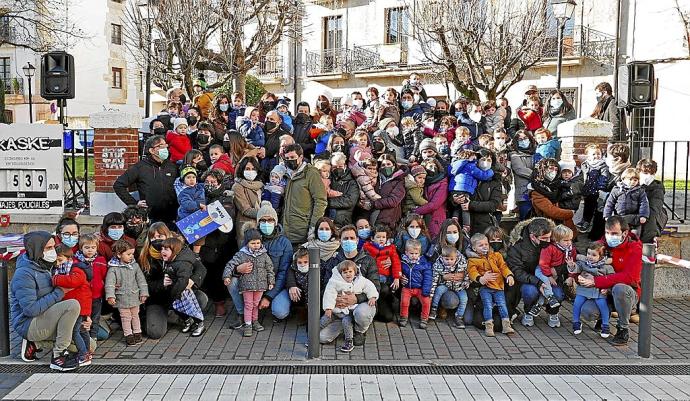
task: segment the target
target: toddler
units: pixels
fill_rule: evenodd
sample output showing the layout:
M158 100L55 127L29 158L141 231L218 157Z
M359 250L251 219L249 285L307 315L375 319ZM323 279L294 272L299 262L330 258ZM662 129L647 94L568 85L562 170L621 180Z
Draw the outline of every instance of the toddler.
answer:
M286 178L287 174L286 168L281 164L277 164L272 170L270 174L269 183L263 187L262 200L269 201L278 214L278 215L282 215L283 200L285 189L287 182Z
M209 147L209 154L212 164L210 169L219 169L223 171L226 175L234 175L235 171L232 160L228 154L224 150L222 145L218 144L214 144Z
M612 190L607 199L604 209L604 218L607 219L613 215L619 215L623 217L629 225L632 231L639 235L640 225L645 224L650 215L650 211L649 202L644 187L639 184L639 172L633 168L628 168L621 174L621 180Z
M568 261L568 271L570 275L570 280L574 281L579 274L597 276L606 275L614 273L610 258L607 259L605 255L606 248L603 243L593 242L587 249L587 253L586 258L578 254L576 262ZM582 307L586 301L590 299L594 300L599 310L602 323L600 336L603 338L608 338L610 334L609 323L609 309L607 301L607 290L602 290L591 287L577 286L576 290L576 294L573 306L573 331L575 335L582 333L582 325L580 321L580 316Z
M517 114L520 120L522 120L525 125L525 129L533 132L542 127L541 111L541 102L538 96L535 95L530 97L527 101L526 106L521 107L517 110Z
M416 165L410 169L410 174L406 175L405 182L406 193L403 205L403 214L407 214L416 208L427 204L428 202L423 196L425 182L427 175L426 170L421 165Z
M259 110L253 107L247 107L244 116L241 120L239 131L242 136L246 139L247 143L256 147L263 147L265 144L265 136L264 131L259 121Z
M562 178L558 203L559 207L576 211L579 209L582 197L582 189L583 183L582 176L573 164L567 164L563 162L560 162L561 170L561 178Z
M56 265L53 271L53 286L69 289L71 290L63 295L62 300L75 299L79 302L80 308L80 312L73 329L73 341L78 352L79 366L87 366L91 364L92 359L92 355L89 349L90 343L89 329L92 322L90 317L91 313L92 295L89 281L92 277L92 271L89 266L80 262L76 263L73 261L74 255L70 247L64 244L57 244L55 248L57 255Z
M501 320L503 334L511 335L515 333L510 320L508 313L504 290L504 282L513 287L515 282L512 273L500 253L494 252L490 249L488 238L484 234L476 233L470 239L471 249L467 249L468 263L468 272L471 281L479 283L481 287L479 291L483 306L483 314L486 337L494 337L493 307L496 303ZM485 273L493 273L497 275L497 279L489 280L484 277Z
M368 159L373 157L371 147L369 141L369 137L366 131L359 130L352 136L349 154L349 161L348 165L351 166L357 163L362 160Z
M321 320L321 327L323 328L330 324L333 319L340 319L343 329L345 341L340 350L343 352L351 352L354 348L353 342L354 330L354 319L353 314L357 304L342 309L336 307L336 297L341 293L350 292L356 295L364 293L367 297L369 306L375 307L377 299L379 295L374 284L360 273L356 264L352 261L348 260L344 260L333 269L331 277L328 282L324 291L323 300L323 304L324 314Z
M327 198L331 198L340 196L343 194L338 191L331 189L331 184L330 175L331 165L329 160L319 159L314 162L314 167L316 167L320 172L321 179L325 187L327 195ZM327 208L324 215L332 219L335 219L336 212L335 209Z
M473 150L473 146L471 138L471 133L467 127L461 126L456 128L455 133L455 137L451 144L451 154L455 157L460 151L465 150Z
M487 181L493 178L494 172L491 168L491 162L484 161L477 163L475 153L469 150L462 150L457 155L450 167L450 174L453 176L452 181L451 194L453 197L460 196L469 199L474 193L477 187L479 181ZM453 213L453 217L459 217L462 213L462 224L465 231L468 231L471 224L469 212L462 212L461 208L455 207Z
M422 254L422 245L420 241L416 239L409 239L405 244L405 253L402 258L401 269L402 274L406 283L402 289L400 305L400 316L399 323L400 327L404 327L408 325L408 320L410 301L413 297L418 299L422 306L419 328L424 330L427 328L431 305L431 290L433 279L433 271L431 265Z
M401 263L397 252L397 248L392 244L390 231L387 226L381 225L376 225L374 231L374 235L372 240L366 242L363 246L364 250L375 259L379 274L380 281L382 289L384 284L389 284L393 290L397 290L400 284L401 270ZM384 261L390 259L390 266L384 265Z
M174 163L176 163L182 160L188 151L192 150L192 145L187 133L188 127L187 119L180 117L173 119L174 128L173 131L168 131L165 139L168 145L169 155L170 160Z
M556 138L552 138L552 134L547 128L538 128L534 135L537 146L533 159L533 163L535 164L540 160L545 158L560 159L561 149L560 141Z
M231 96L232 100L232 105L228 112L228 117L227 130L237 130L238 128L237 120L242 118L244 115L247 107L244 102L244 98L242 92L233 92Z
M177 220L179 221L200 210L206 210L206 200L204 186L202 183L197 182L197 172L194 167L189 166L182 168L180 178L175 181L174 185L177 195L179 206ZM202 245L204 244L204 239L200 237L193 245L194 252L198 254Z
M373 183L378 176L378 165L375 159L372 158L361 161L354 166L350 166L351 172L357 183L360 191L359 202L360 207L365 210L371 210L373 201L381 199L381 195L378 194Z
M95 234L82 234L79 239L79 251L75 252L74 263L82 263L91 268L92 274L92 278L90 283L91 291L91 314L90 316L92 323L89 333L91 339L95 341L97 337L102 305L102 301L104 294L104 285L107 272L107 263L104 257L97 254L99 239Z
M237 277L239 290L242 295L244 304L244 324L241 328L245 337L251 337L254 331L259 332L265 330L258 320L258 307L264 292L272 290L275 284L275 277L272 261L262 243L262 235L256 228L248 228L244 233L244 245L227 264L223 273L224 285L229 286L233 277ZM251 273L241 274L236 270L238 266L245 263L250 263L252 267ZM247 228L251 224L245 224Z
M320 117L319 121L310 132L310 136L316 140L315 154L319 155L326 152L331 136L334 131L334 123L332 117L327 114Z
M459 300L459 304L454 317L454 327L464 329L465 327L463 318L468 301L467 290L470 284L469 277L467 273L467 260L455 247L449 246L443 246L441 249L441 255L433 265L433 282L430 294L432 298L431 308L429 319L435 320L437 316L437 312L441 299L446 292L451 291L457 294Z
M391 118L395 121L400 121L400 110L398 106L398 93L394 88L390 87L386 89L383 95L378 114L378 120L379 122L387 118Z
M288 128L288 132L293 132L293 119L288 110L289 105L288 101L282 98L278 101L277 110L278 114L282 117L282 125Z
M412 117L404 117L401 121L401 129L403 141L402 147L403 149L403 156L405 160L414 161L414 155L419 154L419 146L424 137L422 132Z
M134 257L135 249L128 241L118 240L112 246L114 256L108 263L109 267L105 282L105 296L109 305L117 308L121 317L122 327L127 347L143 343L141 326L139 315L140 304L144 303L149 295L146 279Z
M643 159L638 161L637 166L640 177L640 183L645 190L648 200L650 211L650 219L642 227L640 236L640 240L644 243L653 243L656 237L660 236L668 220L668 216L665 209L664 204L665 189L663 184L655 178L657 171L657 162L651 159Z
M444 135L438 134L433 139L434 142L438 151L437 157L446 165L450 162L450 149L447 138Z
M570 260L574 260L576 256L576 249L572 246L573 236L573 230L562 224L555 227L552 233L551 243L545 248L541 250L539 264L535 270L535 275L542 283L542 289L543 297L527 312L531 315L536 317L540 313L543 303L546 303L551 309L560 306L560 302L554 295L552 287L557 285L559 272L557 268L564 265Z
M483 107L485 115L487 128L487 132L492 134L498 130L503 129L506 115L505 108L498 109L495 101L492 100L485 103Z
M586 232L590 230L590 224L597 206L600 191L606 191L610 175L609 170L604 158L602 156L602 152L598 144L591 143L585 146L585 154L586 160L581 163L581 169L584 180L584 184L582 188L582 194L584 202L582 221L578 225L578 231L582 232Z

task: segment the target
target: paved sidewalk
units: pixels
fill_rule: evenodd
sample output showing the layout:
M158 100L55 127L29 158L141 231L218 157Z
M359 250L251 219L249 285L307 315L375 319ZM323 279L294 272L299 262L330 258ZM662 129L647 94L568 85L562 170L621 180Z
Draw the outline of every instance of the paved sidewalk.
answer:
M268 400L421 400L592 400L596 399L615 400L675 400L690 399L690 376L637 376L513 375L418 375L414 376L390 375L160 375L34 374L18 386L3 399L10 400L20 399L99 400Z

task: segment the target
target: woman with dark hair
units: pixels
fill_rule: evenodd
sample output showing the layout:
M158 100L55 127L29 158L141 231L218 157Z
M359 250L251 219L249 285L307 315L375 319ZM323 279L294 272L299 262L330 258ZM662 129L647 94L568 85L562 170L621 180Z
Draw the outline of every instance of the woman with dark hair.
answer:
M347 159L343 153L335 153L331 158L330 162L332 167L330 176L331 182L330 189L336 192L328 200L329 208L335 211L335 216L334 218L336 226L342 227L353 223L352 219L354 209L357 205L360 197L359 188L349 169L347 169Z
M227 141L225 141L223 145L225 150L230 158L233 166L237 166L242 158L246 156L249 157L254 157L258 158L259 150L246 142L245 138L236 130L231 130L227 132Z
M509 158L514 177L515 187L515 201L518 208L520 220L524 220L529 216L532 206L528 190L528 185L532 178L532 174L534 166L533 158L537 144L531 134L527 131L519 130L515 134L509 147Z
M277 105L277 97L274 93L266 92L262 96L259 102L256 106L259 112L259 122L265 122L267 113L271 111L276 109Z
M421 162L421 166L425 168L426 176L424 191L424 198L428 203L415 209L414 213L424 216L432 239L440 233L440 226L446 218L446 202L448 195L448 179L446 171L438 160L434 159L426 159Z
M625 122L620 117L615 98L613 96L613 90L610 84L606 82L602 82L595 87L595 94L597 101L595 108L590 117L601 120L613 123L613 141L626 140L626 130L624 126Z
M319 249L321 261L325 261L331 258L337 251L340 246L339 234L333 220L327 217L321 217L316 221L315 228L310 231L307 242L301 246L307 248L315 247Z
M71 248L74 254L79 250L78 242L80 235L80 226L76 220L76 214L68 213L61 218L56 226L54 238L56 245L63 244Z
M379 177L377 187L377 193L382 197L372 202L373 210L370 220L373 225L380 224L386 225L394 231L402 216L402 203L404 199L406 191L404 183L404 179L408 172L405 166L397 167L395 157L388 154L384 154L378 159L379 171Z
M98 237L99 237L98 254L104 257L108 261L113 257L112 246L115 241L122 239L128 242L133 246L136 247L136 241L125 234L125 226L127 221L123 214L119 212L112 212L104 216Z
M499 225L493 213L502 205L502 184L500 174L495 174L489 181L478 181L477 187L473 195L469 198L459 199L458 203L464 211L470 211L471 224L470 233L483 233L488 227ZM487 149L482 148L477 153L477 162L490 162L493 170L496 170L497 166L496 157L494 153ZM461 194L459 197L463 198Z
M553 220L558 224L562 223L573 230L573 240L574 242L578 232L576 227L573 222L574 211L569 209L564 209L558 206L558 201L561 193L562 179L560 173L560 167L558 163L555 159L547 158L539 161L534 168L532 183L532 190L530 195L536 216L549 218Z
M557 128L561 123L575 119L576 115L574 108L563 93L558 90L551 91L551 93L546 103L542 117L543 127L549 130L555 138L557 135Z
M246 157L241 160L236 172L235 183L232 187L234 194L234 201L236 212L234 224L238 229L236 232L238 246L241 247L244 241L244 234L242 230L244 223L256 221L256 217L260 206L263 184L261 181L261 170L259 162L255 157Z
M312 120L315 124L319 123L320 118L324 115L329 115L332 119L332 121L336 122L337 113L332 107L329 99L324 95L318 95L314 110L312 112Z
M213 138L219 143L223 141L226 132L229 127L229 112L231 105L230 100L227 95L221 94L214 99L214 106L209 116L209 120L213 126Z
M456 219L448 218L441 225L439 234L433 241L426 255L428 260L432 263L436 261L441 255L442 248L445 246L450 246L456 248L460 253L464 252L466 240L467 240L466 233L464 233L460 224Z

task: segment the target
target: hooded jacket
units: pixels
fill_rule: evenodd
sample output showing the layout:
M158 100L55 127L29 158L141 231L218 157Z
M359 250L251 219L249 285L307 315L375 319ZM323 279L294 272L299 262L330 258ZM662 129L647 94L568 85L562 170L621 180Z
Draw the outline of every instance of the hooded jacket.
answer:
M379 294L378 290L374 283L362 275L358 269L352 282L348 283L341 275L337 266L332 269L332 274L325 288L323 296L323 310L331 309L335 313L349 314L350 310L354 310L359 303L359 296L358 297L358 303L343 309L335 307L337 294L345 292L351 292L356 295L364 295L367 300L371 298L378 298Z
M185 154L192 149L192 145L188 135L183 135L178 133L174 131L169 131L166 135L165 140L169 147L169 157L171 162L176 163L184 159Z
M257 252L251 252L245 244L227 264L223 273L223 278L230 278L236 275L236 268L243 263L248 262L252 263L252 272L245 274L239 274L239 278L238 287L240 292L247 291L267 291L270 286L275 286L275 275L272 262L264 247L260 248Z
M511 246L509 246L507 253L506 261L514 275L517 282L521 284L530 284L538 287L542 283L535 275L536 266L538 265L540 257L541 249L539 245L535 245L531 240L528 228L529 223L535 219L544 219L540 217L526 220L519 222L511 232L510 237Z
M78 301L80 305L80 316L90 316L92 308L92 295L90 281L93 277L92 268L86 264L81 262L73 263L71 268L68 274L55 274L53 277L53 285L57 287L69 288L73 289L64 295L63 300L74 299Z
M504 289L506 279L513 274L503 259L500 253L489 250L488 254L483 256L478 255L473 249L469 248L466 252L468 256L468 273L471 281L479 283L479 278L487 272L498 273L498 278L488 282L484 285L491 289L503 291Z
M478 181L489 181L494 175L493 169L481 170L477 165L476 161L463 159L459 159L452 162L449 171L453 178L452 179L450 185L450 191L465 192L473 195L478 185Z
M594 265L587 260L586 256L578 254L575 269L573 270L568 269L570 277L577 278L582 273L587 273L593 276L598 276L612 274L615 272L610 264L604 264ZM588 299L606 298L608 296L601 294L600 289L593 287L586 287L578 285L576 289L576 295L582 296Z
M222 170L225 174L229 174L234 175L235 173L235 169L233 165L232 160L227 153L223 153L216 161L216 162L211 165L211 169L218 169Z
M195 254L187 247L183 247L179 254L171 262L163 262L163 273L168 274L173 283L168 288L172 300L173 299L179 299L182 293L186 288L194 272L194 265L198 260Z
M29 328L32 319L43 314L49 308L63 299L64 293L60 288L54 287L50 271L52 264L42 260L44 247L51 238L51 234L43 231L29 232L24 237L24 247L27 252L19 257L14 275L10 284L10 305L13 329L22 337L26 339Z
M349 170L345 170L341 175L336 175L334 171L331 174L331 189L343 193L340 196L328 198L328 207L335 210L335 217L334 222L337 227L341 227L352 223L352 219L353 211L359 200L360 191L357 184Z
M323 217L328 204L326 190L321 179L320 173L316 168L308 164L304 163L292 176L288 182L285 192L285 209L290 213L284 213L283 218L283 228L286 236L291 243L302 243L306 242L309 229L315 226L318 219Z
M422 255L416 262L412 262L406 255L403 255L401 265L402 274L407 278L407 283L404 288L413 289L422 289L422 295L426 297L430 296L433 282L433 271L431 263Z
M627 188L623 182L619 182L617 186L611 191L607 199L604 209L604 217L608 218L615 214L624 217L628 223L636 226L640 224L639 217L650 218L650 211L649 202L646 194L645 189L642 185L638 185L632 188Z
M439 234L441 226L446 218L446 203L448 196L448 179L445 175L445 171L439 171L434 177L427 176L426 185L424 192L424 198L428 200L427 204L417 207L414 211L415 213L423 216L427 219L429 232L432 238Z
M360 250L352 260L357 265L359 274L366 278L373 283L377 291L380 291L380 282L378 270L375 260L367 253ZM344 260L347 260L341 248L332 258L327 261L321 263L321 270L323 283L330 281L331 276L334 271L337 270L337 265ZM361 294L357 294L357 304L358 304L368 301L368 296L362 292Z
M396 227L402 216L402 202L405 196L405 188L404 179L408 172L406 167L402 167L396 171L388 178L380 174L378 193L383 197L373 202L373 208L380 210L378 217L375 224L384 224L392 228Z
M390 277L393 279L399 279L401 276L401 265L400 258L397 252L397 248L392 244L381 246L370 241L367 241L362 247L371 257L375 259L379 275ZM388 259L391 261L391 267L385 267L382 262Z
M430 295L433 299L437 286L444 285L451 291L455 292L469 289L470 281L467 271L467 260L462 253L458 252L456 262L453 266L445 266L443 259L439 257L432 266L433 272L433 280L432 289ZM463 273L463 278L456 281L448 281L443 278L444 275L452 273Z
M264 130L260 124L256 124L256 126L252 127L252 123L250 119L246 118L242 122L239 128L240 134L246 139L247 143L256 147L264 147L266 142L265 137Z
M204 186L202 183L198 183L193 186L186 186L181 179L177 179L174 184L178 199L179 206L178 211L178 221L187 217L195 212L200 210L200 205L205 204L206 200Z
M105 282L105 298L116 298L116 308L131 308L141 304L140 299L141 296L149 296L146 279L141 269L136 261L127 264L122 262L117 258L114 258L109 261L108 266L109 267Z

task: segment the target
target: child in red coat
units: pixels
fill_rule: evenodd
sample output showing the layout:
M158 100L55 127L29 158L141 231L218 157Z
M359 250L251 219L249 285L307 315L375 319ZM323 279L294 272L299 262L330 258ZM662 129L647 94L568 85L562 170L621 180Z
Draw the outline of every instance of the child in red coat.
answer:
M214 144L209 148L209 152L210 158L212 162L211 169L219 169L223 171L226 175L230 175L234 176L235 170L231 159L228 154L224 152L223 146L218 144Z
M374 258L379 272L381 287L383 288L384 284L388 284L393 290L397 290L400 284L401 270L401 263L396 246L392 244L390 232L386 226L380 225L376 225L373 240L368 241L363 245L363 249ZM383 263L390 260L390 263Z
M104 284L107 271L107 263L104 257L97 253L99 242L97 234L85 234L80 236L78 245L80 250L76 252L74 259L74 263L82 263L91 267L92 273L92 278L90 282L92 302L91 303L91 312L90 316L92 323L89 333L91 339L96 340L97 336L101 313L102 303L104 295Z
M55 246L57 255L56 266L53 270L53 286L60 287L71 290L64 295L63 300L75 299L79 302L80 308L80 314L75 323L73 334L73 340L78 351L79 359L79 366L87 366L91 364L92 356L89 350L90 338L86 327L90 328L91 321L90 317L92 304L91 288L89 282L92 277L92 272L90 267L80 262L75 264L73 260L74 256L72 249L63 244Z
M540 128L543 126L540 112L541 108L539 99L535 97L536 98L531 98L527 101L526 106L517 110L518 117L522 120L525 125L525 129L529 131L533 132Z
M576 250L573 244L573 230L562 224L555 227L552 232L552 242L546 248L542 249L540 254L539 263L535 270L535 275L542 283L542 291L543 295L535 305L527 312L531 315L535 317L539 314L541 307L544 303L548 304L551 309L560 306L560 302L554 295L552 287L557 285L559 273L565 273L564 266L574 263L576 256Z
M192 150L192 144L187 134L188 124L186 118L176 118L174 121L174 130L167 133L165 139L168 145L170 157L170 160L174 163L183 160L186 153L190 150Z

